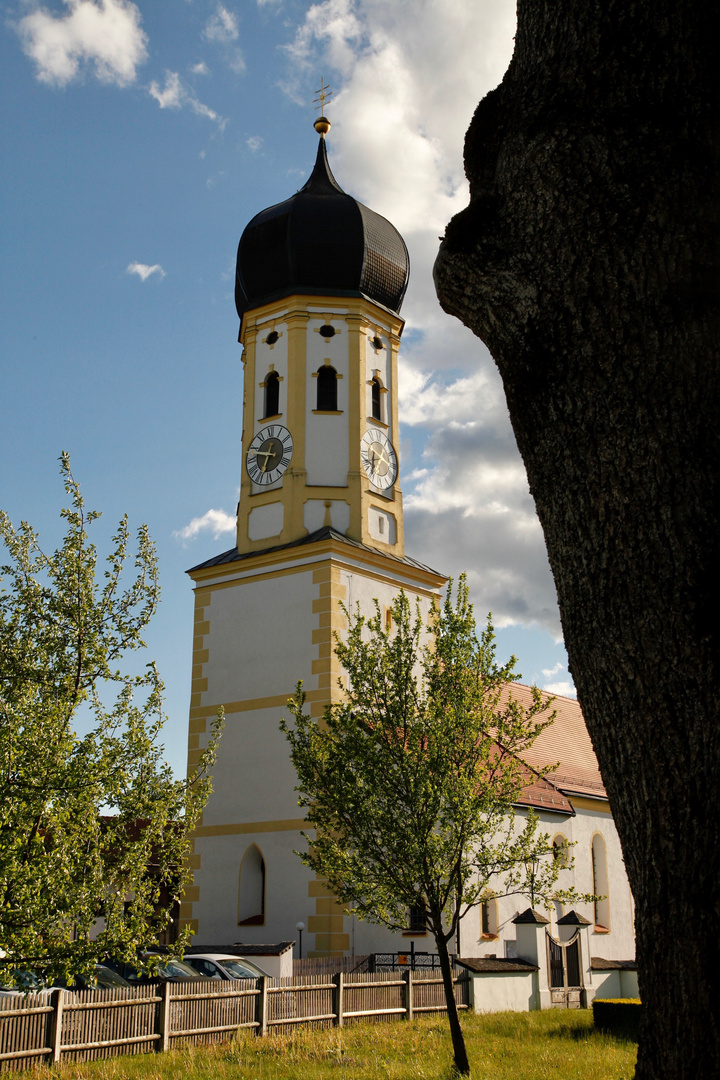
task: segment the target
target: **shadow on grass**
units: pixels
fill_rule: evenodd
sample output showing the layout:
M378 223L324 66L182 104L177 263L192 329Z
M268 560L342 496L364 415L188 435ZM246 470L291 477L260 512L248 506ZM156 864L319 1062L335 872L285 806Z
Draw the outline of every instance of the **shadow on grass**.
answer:
M619 1043L630 1043L637 1045L638 1039L629 1034L624 1034L599 1031L594 1026L580 1027L570 1023L566 1023L544 1032L549 1039L566 1039L576 1042L586 1042L594 1038L606 1038Z

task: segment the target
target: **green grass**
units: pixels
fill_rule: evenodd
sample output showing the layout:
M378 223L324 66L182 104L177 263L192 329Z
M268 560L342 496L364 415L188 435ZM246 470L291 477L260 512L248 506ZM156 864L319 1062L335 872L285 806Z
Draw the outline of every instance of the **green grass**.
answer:
M34 1080L247 1080L449 1080L452 1076L452 1052L447 1022L444 1017L386 1024L363 1024L340 1030L299 1030L290 1035L278 1035L261 1040L242 1031L236 1041L209 1047L193 1047L160 1055L142 1055L38 1070L27 1075ZM495 1014L483 1016L466 1015L462 1018L473 1080L632 1080L636 1055L636 1044L594 1032L590 1010Z

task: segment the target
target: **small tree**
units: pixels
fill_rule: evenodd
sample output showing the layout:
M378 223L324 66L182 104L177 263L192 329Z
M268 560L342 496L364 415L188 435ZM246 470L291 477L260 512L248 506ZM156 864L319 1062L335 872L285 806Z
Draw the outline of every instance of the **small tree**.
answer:
M454 995L448 946L462 918L489 895L532 892L534 901L587 899L569 890L557 890L558 873L572 864L553 860L549 835L538 833L538 821L531 809L523 820L514 809L531 772L521 756L554 717L546 712L552 702L535 689L528 709L507 694L507 683L520 678L514 674L515 657L502 667L495 662L494 630L490 620L478 639L464 576L453 603L450 586L443 606L432 608L427 625L402 592L392 606L393 628L384 627L378 604L373 618L348 614L349 629L346 642L337 640L335 652L348 675L344 701L328 707L320 725L304 713L302 683L289 706L295 726L282 721L299 781L300 805L308 807L307 820L317 830L301 860L326 879L340 901L352 904L358 917L398 930L407 929L408 907L422 905L439 954L457 1072L468 1074L469 1067Z
M61 512L68 526L62 546L49 557L40 549L36 533L24 521L16 531L5 513L0 512L0 534L10 561L0 568L0 946L12 966L40 965L48 975L91 974L94 963L108 956L133 960L139 947L156 942L158 933L170 922L170 909L155 911L163 885L178 897L189 877L184 862L190 832L211 791L205 773L213 761L220 720L196 773L187 781L175 781L159 746L163 685L153 662L133 673L119 669L126 653L144 648L142 634L159 602L158 571L154 548L144 526L138 531L136 555L130 555L127 518L120 521L100 584L96 579L97 555L86 530L100 515L86 510L65 454L61 469L71 506ZM135 576L125 587L120 581L129 559L134 560Z

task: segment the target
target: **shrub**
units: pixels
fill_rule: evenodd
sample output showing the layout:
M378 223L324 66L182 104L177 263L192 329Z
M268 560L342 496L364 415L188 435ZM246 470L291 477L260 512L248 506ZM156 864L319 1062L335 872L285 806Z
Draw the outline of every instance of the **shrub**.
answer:
M597 1030L620 1037L638 1040L641 1010L641 1002L639 998L608 999L596 999L592 1003L594 1025Z

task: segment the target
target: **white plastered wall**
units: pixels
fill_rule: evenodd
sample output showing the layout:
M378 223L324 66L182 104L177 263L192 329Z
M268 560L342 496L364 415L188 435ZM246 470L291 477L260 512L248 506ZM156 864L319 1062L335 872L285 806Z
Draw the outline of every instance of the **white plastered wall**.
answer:
M310 534L323 526L327 509L325 500L311 500L306 501L303 508L303 524ZM331 526L338 531L345 534L350 524L350 508L349 503L343 500L328 500L330 504L330 518Z
M616 828L611 815L602 809L608 805L599 801L597 810L578 806L574 817L539 812L540 829L552 838L562 834L570 843L569 853L574 862L572 869L561 872L558 882L560 888L574 887L579 893L592 893L592 867L591 850L592 836L597 832L601 833L605 841L607 853L611 924L609 933L598 933L591 924L589 936L591 955L609 959L632 959L636 955L630 890ZM471 911L461 925L461 952L463 956L473 957L514 955L515 927L512 921L517 914L530 906L528 896L517 895L508 897L498 896L498 936L494 939L482 939L480 909ZM550 920L549 928L554 937L559 937L557 919L572 909L593 923L593 903L578 903L562 906L557 903L552 911L541 910ZM521 822L525 813L519 812L518 818Z
M250 540L258 540L278 536L282 531L284 516L284 507L282 502L277 502L254 507L250 511L248 518L248 535Z
M275 831L222 836L196 840L196 851L201 857L204 884L196 907L200 930L192 943L196 945L230 945L241 941L250 944L272 943L295 939L297 921L307 922L314 908L308 894L309 871L292 852L304 845L299 831ZM265 921L263 925L238 926L239 869L246 849L252 843L257 844L266 866Z
M213 590L208 640L209 658L206 670L211 700L221 702L245 701L292 692L298 678L303 677L310 683L313 654L311 632L317 622L317 617L313 620L312 603L317 595L311 567L300 571L280 574L273 577L248 578L231 587ZM222 753L226 754L229 740L225 739Z
M396 521L395 517L391 512L383 510L371 504L368 508L368 529L371 537L386 544L395 544L396 540Z
M472 973L473 1010L477 1013L485 1013L507 1011L528 1011L533 1007L534 995L534 974L530 971L504 974L486 973Z

